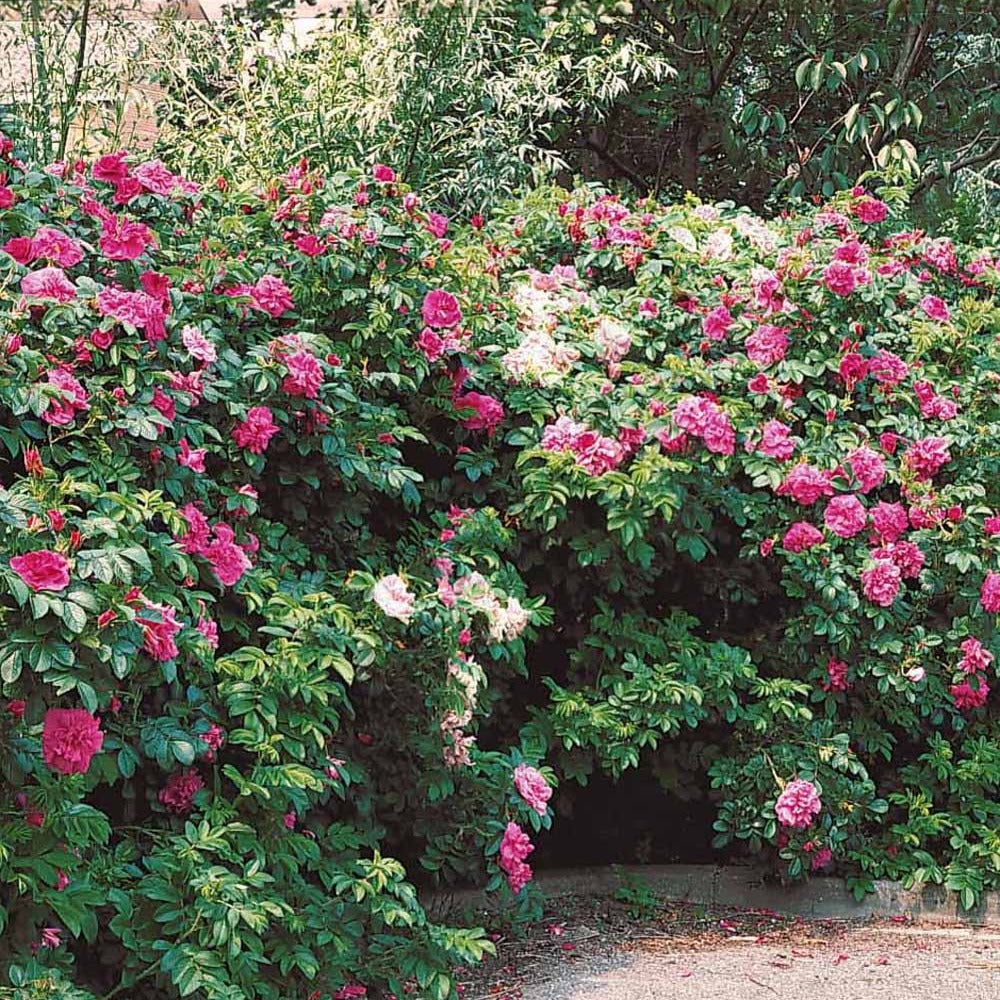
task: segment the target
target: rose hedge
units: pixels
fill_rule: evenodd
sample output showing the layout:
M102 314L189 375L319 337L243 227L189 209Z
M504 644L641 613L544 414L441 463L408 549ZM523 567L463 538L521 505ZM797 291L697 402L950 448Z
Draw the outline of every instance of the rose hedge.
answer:
M454 992L450 969L489 950L483 931L432 924L390 850L439 880L482 879L530 907L530 839L551 824L550 786L645 764L670 774L679 760L718 807L716 846L769 852L787 876L838 870L863 894L877 876L948 883L970 906L998 876L994 798L1000 770L991 697L1000 591L996 554L997 270L993 253L906 230L903 192L845 193L829 204L766 223L730 206L627 204L595 191L538 190L493 218L460 225L428 210L387 168L323 179L302 163L262 192L194 186L165 168L117 154L36 171L0 140L5 167L0 190L3 446L3 834L0 838L1 959L18 996L281 997L294 982L313 997Z

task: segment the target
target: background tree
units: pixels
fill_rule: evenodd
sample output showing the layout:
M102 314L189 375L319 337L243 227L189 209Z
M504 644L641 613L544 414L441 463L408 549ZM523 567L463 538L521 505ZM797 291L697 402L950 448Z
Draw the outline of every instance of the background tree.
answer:
M635 5L601 1L548 7L549 16L575 18L584 30L634 38L669 60L677 72L656 87L632 89L605 117L597 144L592 133L567 134L562 141L600 153L605 175L621 177L658 192L686 189L759 206L774 195L828 194L848 186L863 170L897 168L913 179L917 195L951 196L956 176L976 171L987 177L1000 157L1000 105L997 20L992 3L894 0L887 4L841 1L811 6L760 0L636 0Z

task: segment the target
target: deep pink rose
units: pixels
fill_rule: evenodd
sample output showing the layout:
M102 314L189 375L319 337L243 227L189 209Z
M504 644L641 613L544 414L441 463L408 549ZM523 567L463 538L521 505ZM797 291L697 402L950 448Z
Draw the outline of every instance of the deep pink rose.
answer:
M436 329L452 328L462 322L462 314L457 299L451 293L441 290L432 290L425 296L422 307L422 317L425 325Z
M833 495L833 488L831 484L831 473L819 470L807 463L801 463L792 468L775 492L779 495L790 495L797 503L807 506L812 504L822 497L828 497Z
M850 263L839 260L834 260L825 268L823 273L827 288L833 293L843 297L849 296L854 290L857 283L854 268Z
M867 510L854 494L836 496L828 502L824 515L824 521L827 527L835 534L843 538L850 538L862 531L867 524Z
M862 223L871 224L882 222L888 214L888 207L884 201L868 196L864 196L854 203L853 213Z
M165 786L158 794L159 801L169 810L178 815L186 815L193 808L193 800L196 793L205 787L204 781L195 769L188 769L171 774Z
M283 358L289 373L282 382L282 390L290 395L301 396L308 399L316 398L319 389L323 382L324 376L321 364L316 357L307 351L299 351Z
M94 162L91 172L95 179L118 185L124 182L128 176L129 171L124 151L115 153L103 155Z
M248 293L254 306L276 318L294 307L293 299L290 291L281 279L270 275L265 275L260 278L255 285L250 288Z
M790 435L790 430L788 426L780 421L770 420L765 423L761 440L757 447L758 451L772 458L783 461L788 460L794 453L795 445Z
M136 260L153 242L153 234L147 226L122 216L105 220L102 225L102 234L99 241L100 252L110 260Z
M989 571L986 576L981 588L981 599L984 610L990 613L1000 613L1000 573Z
M99 720L84 709L66 709L52 708L47 711L44 721L42 739L42 752L46 765L52 770L62 774L82 774L88 771L92 758L102 748L104 735L100 728Z
M796 553L806 550L822 542L824 537L821 531L807 522L795 522L786 532L782 541L782 546L785 550Z
M181 623L176 620L175 611L172 607L151 602L147 600L144 604L144 611L136 616L136 622L140 624L143 630L144 650L149 656L158 661L168 661L178 657L179 651L174 640L183 627Z
M473 411L460 419L462 426L469 430L488 430L491 434L504 418L504 409L500 401L491 396L474 392L470 392L454 397L455 409L461 411Z
M881 485L885 478L886 470L884 461L879 454L866 446L851 451L847 456L847 460L855 477L859 484L862 493L867 493Z
M27 585L35 592L42 590L62 591L70 584L69 561L60 553L48 550L38 550L10 558L10 566Z
M267 407L253 407L248 410L246 420L236 425L232 433L233 440L240 447L245 448L254 454L261 454L267 449L270 439L279 432L279 427L274 424L271 410Z
M506 828L500 845L499 858L499 866L507 875L508 883L513 893L518 894L532 877L531 868L525 863L525 859L534 849L528 836L515 822L509 822Z
M946 439L939 437L926 437L913 442L903 456L903 464L912 471L921 480L926 481L932 479L951 459Z
M49 260L51 263L63 268L72 267L81 262L84 257L83 249L79 242L61 231L49 226L41 226L32 237L32 249L33 259Z
M756 331L747 338L745 345L747 355L759 368L767 367L784 359L788 345L788 339L786 335L780 328L767 324L761 324Z
M870 568L862 572L861 576L864 594L866 598L883 607L890 607L894 602L900 590L902 574L899 568L890 559L876 559Z
M34 258L32 240L28 237L14 237L7 241L1 249L20 264L25 265L29 264Z

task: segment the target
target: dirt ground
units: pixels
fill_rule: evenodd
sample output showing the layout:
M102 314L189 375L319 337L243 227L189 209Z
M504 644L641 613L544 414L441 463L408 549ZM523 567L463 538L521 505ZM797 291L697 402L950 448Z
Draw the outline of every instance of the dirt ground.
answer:
M774 997L814 1000L1000 1000L1000 932L966 927L919 927L902 918L866 925L841 921L814 921L762 911L738 911L677 903L635 905L608 899L574 897L552 901L543 922L522 939L497 935L498 958L460 977L463 1000L767 1000Z

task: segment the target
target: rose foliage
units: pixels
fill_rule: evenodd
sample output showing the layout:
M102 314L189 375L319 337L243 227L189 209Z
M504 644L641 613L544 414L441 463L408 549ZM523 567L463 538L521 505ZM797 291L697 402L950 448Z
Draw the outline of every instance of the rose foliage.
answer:
M452 970L491 949L483 930L434 923L394 854L436 881L480 880L530 909L531 857L551 823L556 781L684 758L689 780L717 804L716 848L769 855L789 878L828 868L864 893L876 877L947 883L970 906L999 876L995 801L1000 769L993 697L1000 592L997 382L1000 378L995 254L908 230L899 192L854 190L817 209L765 222L731 206L628 204L594 190L540 190L492 218L460 224L435 213L386 168L322 178L301 164L263 191L196 186L160 165L119 154L42 171L22 164L4 143L0 232L2 543L0 911L4 975L20 996L245 998L454 995Z

